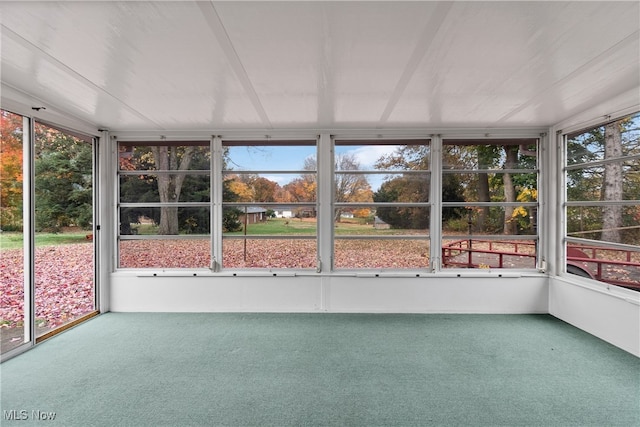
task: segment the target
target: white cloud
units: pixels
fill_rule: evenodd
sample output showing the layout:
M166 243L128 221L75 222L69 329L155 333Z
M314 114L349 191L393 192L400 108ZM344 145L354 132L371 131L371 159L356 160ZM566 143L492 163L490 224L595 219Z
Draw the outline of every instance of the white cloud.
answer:
M359 146L342 152L345 153L354 155L357 160L360 164L361 169L373 169L375 164L382 156L387 155L395 151L397 147L390 145L372 145L368 146Z
M295 177L291 175L261 175L262 177L274 182L275 182L281 186L286 184L293 180Z

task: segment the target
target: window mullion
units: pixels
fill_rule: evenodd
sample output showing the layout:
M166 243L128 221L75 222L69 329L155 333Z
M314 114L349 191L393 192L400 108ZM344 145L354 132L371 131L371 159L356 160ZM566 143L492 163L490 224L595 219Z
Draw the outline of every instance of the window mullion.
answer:
M438 213L442 212L442 139L438 134L431 139L431 157L430 161L431 171L430 204L431 204L430 215L430 263L431 271L439 271L441 267L442 222Z
M223 187L223 157L224 155L221 138L217 136L211 140L212 147L211 166L211 222L211 263L210 268L214 271L219 271L221 267L222 255L222 235L223 223L222 219L223 213L222 209Z

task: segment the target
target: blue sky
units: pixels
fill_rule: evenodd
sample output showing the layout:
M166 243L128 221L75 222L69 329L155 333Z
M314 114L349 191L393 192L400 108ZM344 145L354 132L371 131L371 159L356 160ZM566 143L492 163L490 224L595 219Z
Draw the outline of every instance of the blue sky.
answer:
M316 156L316 146L290 146L286 147L272 146L253 146L251 147L229 147L229 157L232 162L228 165L234 170L259 170L263 171L296 170L302 169L306 158ZM383 155L391 153L395 150L394 146L375 145L371 146L336 146L334 151L338 154L352 153L360 164L360 170L373 170L375 162ZM299 176L299 174L274 174L264 173L260 175L275 182L282 186ZM374 191L378 189L384 178L384 175L369 175L367 176Z

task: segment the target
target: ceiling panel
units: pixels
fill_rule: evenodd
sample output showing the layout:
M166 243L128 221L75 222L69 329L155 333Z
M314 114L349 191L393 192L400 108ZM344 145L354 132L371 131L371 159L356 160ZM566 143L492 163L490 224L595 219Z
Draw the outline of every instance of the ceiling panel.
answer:
M640 85L640 2L432 2L198 2L188 1L84 1L0 2L2 41L1 81L4 86L63 113L113 130L172 130L336 128L548 126Z

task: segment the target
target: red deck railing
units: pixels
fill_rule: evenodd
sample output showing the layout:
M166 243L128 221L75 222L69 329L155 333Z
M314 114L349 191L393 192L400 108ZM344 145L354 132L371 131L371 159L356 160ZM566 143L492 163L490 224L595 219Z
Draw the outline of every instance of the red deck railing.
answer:
M471 239L463 239L450 242L442 246L442 262L444 267L483 268L505 268L505 259L511 260L510 268L535 268L536 250L536 243L532 242ZM581 269L592 278L600 281L625 287L636 290L640 290L640 263L633 260L634 251L629 250L596 246L568 245L567 252L567 263ZM619 259L609 259L614 257Z

